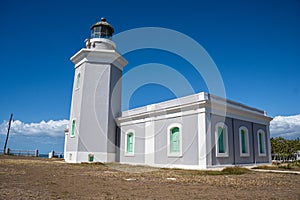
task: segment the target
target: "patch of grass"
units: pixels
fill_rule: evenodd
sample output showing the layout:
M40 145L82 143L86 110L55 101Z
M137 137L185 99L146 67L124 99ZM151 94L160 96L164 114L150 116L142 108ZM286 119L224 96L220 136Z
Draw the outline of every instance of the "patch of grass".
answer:
M112 169L124 172L133 173L139 173L150 172L159 170L159 168L152 167L148 166L140 165L131 165L127 164L113 163L105 163L106 166Z
M190 170L176 169L172 169L164 168L161 170L167 170L176 172L180 174L190 175L199 176L212 175L210 176L221 175L239 175L244 174L250 172L250 170L249 169L235 166L236 167L229 167L225 168L221 171L213 170Z
M105 164L101 162L81 162L81 165L96 165L105 166Z
M206 175L214 176L218 175L222 175L225 174L221 171L217 171L211 170L213 171L205 171Z
M292 166L289 164L285 165L281 165L277 167L283 169L288 169L288 170L292 169Z
M221 171L223 174L232 175L239 175L244 174L249 172L250 170L246 168L236 166L234 167L229 167L225 168Z
M164 170L168 170L174 172L178 173L176 174L190 175L197 176L214 175L220 175L224 174L220 171L214 170L193 170L177 169L162 169Z
M264 165L260 165L262 166L258 166L251 168L254 169L263 169L267 170L270 169L274 169L278 167L276 166L272 166Z
M296 167L299 167L300 169L300 160L296 160L298 161L294 161L296 162L294 163Z
M253 168L253 169L257 169L274 170L283 170L296 171L300 171L300 162L296 161L293 163L287 163L289 164L284 163L268 165L258 166Z
M64 190L61 194L63 198L69 197L68 196L70 193L69 192L65 190L65 192ZM58 199L60 199L59 197Z
M46 182L46 185L59 185L57 183L51 180L50 180Z

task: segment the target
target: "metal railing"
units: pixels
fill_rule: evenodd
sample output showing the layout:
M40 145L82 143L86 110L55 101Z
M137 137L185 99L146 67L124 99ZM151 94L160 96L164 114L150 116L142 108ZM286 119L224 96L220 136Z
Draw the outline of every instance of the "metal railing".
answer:
M7 152L2 152L4 151L0 152L3 154L3 153L7 155L25 156L30 156L39 157L39 150L19 150L7 148L6 151Z
M63 152L54 152L53 150L47 154L40 154L38 149L34 150L19 150L7 148L5 152L5 154L3 150L0 150L0 155L4 155L3 154L7 155L24 156L40 157L45 158L62 158L64 157Z

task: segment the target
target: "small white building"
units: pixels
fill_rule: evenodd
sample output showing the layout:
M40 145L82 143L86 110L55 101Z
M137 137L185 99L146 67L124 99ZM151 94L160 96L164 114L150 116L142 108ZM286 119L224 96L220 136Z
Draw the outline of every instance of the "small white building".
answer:
M70 118L70 131L66 133L65 142L65 161L73 163L88 162L115 162L163 167L173 167L195 169L203 169L222 166L235 165L251 165L261 163L271 163L270 136L269 125L272 118L268 117L264 111L206 93L201 93L121 112L121 91L122 71L127 62L116 50L116 46L111 39L114 31L111 25L107 24L106 19L102 19L91 27L92 35L86 42L86 47L77 52L71 59L75 66L75 73Z

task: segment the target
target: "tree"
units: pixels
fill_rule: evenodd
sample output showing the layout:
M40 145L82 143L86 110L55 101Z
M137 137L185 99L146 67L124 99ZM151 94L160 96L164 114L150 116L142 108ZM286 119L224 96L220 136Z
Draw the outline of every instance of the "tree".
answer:
M291 156L296 152L300 150L300 142L299 138L292 140L285 139L282 137L278 137L276 138L271 138L271 153L273 154L277 154L282 157L282 156L287 157L287 156Z

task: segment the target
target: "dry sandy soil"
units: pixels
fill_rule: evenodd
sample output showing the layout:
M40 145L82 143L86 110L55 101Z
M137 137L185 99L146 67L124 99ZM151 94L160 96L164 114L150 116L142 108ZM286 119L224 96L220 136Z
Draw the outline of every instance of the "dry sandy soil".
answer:
M218 175L220 172L212 172L191 170L161 169L115 164L67 164L60 160L53 160L36 158L9 156L0 156L0 199L300 199L300 175L290 174L270 173L256 172L250 171L241 175Z

